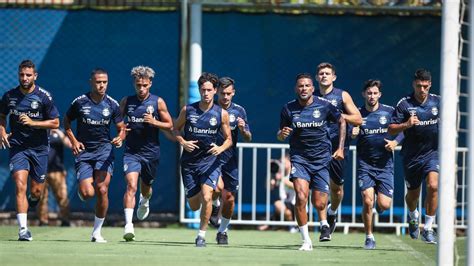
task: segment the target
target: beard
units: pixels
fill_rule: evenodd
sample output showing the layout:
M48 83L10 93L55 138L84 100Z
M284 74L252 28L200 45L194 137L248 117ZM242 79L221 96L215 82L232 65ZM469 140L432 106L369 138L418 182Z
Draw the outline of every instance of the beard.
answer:
M24 83L20 82L21 89L22 88L26 90L31 89L34 83Z

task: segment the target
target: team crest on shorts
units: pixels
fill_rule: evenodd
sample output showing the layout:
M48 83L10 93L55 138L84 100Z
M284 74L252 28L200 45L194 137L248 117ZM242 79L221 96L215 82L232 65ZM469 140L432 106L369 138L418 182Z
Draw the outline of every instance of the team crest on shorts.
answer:
M321 114L319 110L317 109L316 108L313 112L313 114L312 114L314 118L319 118Z
M106 117L110 115L110 110L108 108L104 108L102 112L103 116L107 116Z
M296 169L293 165L291 168L291 174L294 174L296 171Z
M210 125L213 126L217 125L217 121L216 117L212 117L209 121Z
M128 164L124 164L123 168L124 170L125 173L128 169Z
M431 112L432 114L436 116L437 114L438 116L438 108L436 107L432 107Z
M358 183L360 188L362 188L364 184L363 180L359 180Z
M12 171L14 167L13 163L10 163L9 166L10 171Z
M405 180L406 187L409 189L410 187L410 183L409 182Z
M229 120L231 123L235 122L236 118L234 114L229 114Z
M149 114L152 114L154 111L154 107L152 105L148 105L146 108L146 112Z
M385 125L387 123L387 119L386 116L381 116L379 119L379 123L383 125Z
M40 106L39 105L38 101L32 101L31 103L31 107L32 109L36 109Z

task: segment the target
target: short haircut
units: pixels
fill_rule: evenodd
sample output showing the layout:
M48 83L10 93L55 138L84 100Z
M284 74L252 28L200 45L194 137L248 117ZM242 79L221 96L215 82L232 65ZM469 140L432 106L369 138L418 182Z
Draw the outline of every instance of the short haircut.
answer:
M143 78L151 80L154 78L155 74L155 72L151 67L145 66L140 65L140 66L133 67L131 71L131 76L136 79L139 78Z
M234 89L235 89L234 83L235 85L235 82L232 78L228 77L223 77L219 79L218 86L219 89L225 89L229 87L230 86L234 86Z
M370 79L366 81L365 81L364 85L362 89L363 93L364 92L369 88L374 87L374 86L378 88L381 93L382 89L382 85L383 86L381 81L377 79Z
M415 82L415 80L426 81L431 81L431 74L428 70L421 68L415 71L413 79Z
M319 64L316 69L316 73L319 73L320 70L324 68L328 68L332 70L333 74L336 74L336 70L335 65L334 67L331 63L325 62L323 62Z
M306 78L312 80L312 76L308 73L300 73L298 74L297 74L295 82L296 80L296 82L300 79Z
M219 82L218 80L218 76L215 74L211 73L203 72L199 78L198 81L198 85L200 89L201 87L204 83L208 82L212 83L213 87L216 88L217 88Z
M19 71L21 71L21 69L26 68L32 68L36 74L36 69L35 64L29 59L25 59L27 60L23 60L20 64L18 68Z
M101 68L96 68L92 70L90 76L91 79L94 78L95 75L98 74L104 74L108 75L107 71Z

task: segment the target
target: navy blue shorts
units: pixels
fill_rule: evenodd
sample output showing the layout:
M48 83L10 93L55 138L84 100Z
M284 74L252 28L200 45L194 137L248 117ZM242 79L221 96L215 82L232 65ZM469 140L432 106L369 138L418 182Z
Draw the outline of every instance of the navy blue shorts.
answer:
M187 198L191 198L197 194L201 191L201 185L205 184L215 189L217 184L218 179L220 175L220 163L216 160L210 167L204 170L202 168L190 167L186 164L181 163L181 171L182 179L186 195Z
M238 191L239 187L238 172L238 166L236 162L231 160L226 163L221 165L220 169L222 178L224 185L224 189L228 191L233 193Z
M408 190L413 190L418 189L421 185L423 181L427 176L429 172L434 172L439 173L439 164L438 153L435 152L428 155L423 158L423 160L418 160L404 159L405 182Z
M77 179L79 182L85 179L93 177L93 171L105 171L112 175L114 166L114 158L113 151L111 148L108 152L92 153L84 151L75 158L75 164Z
M291 161L291 167L290 180L292 181L297 178L303 179L309 182L310 189L315 190L322 192L329 193L329 176L328 165L325 166L318 163L303 163Z
M137 154L124 153L123 162L123 167L125 175L126 175L132 172L137 172L142 180L146 185L150 186L152 185L157 173L157 168L159 164L159 158L153 159L152 160L144 158L144 157Z
M38 183L44 183L45 181L47 171L48 159L48 150L42 150L42 151L31 149L22 150L16 149L11 149L9 155L10 159L9 164L10 171L12 174L20 170L26 170L29 172L29 176Z
M394 168L384 168L382 169L364 165L359 162L357 171L358 177L358 184L361 191L363 191L369 188L373 187L377 193L381 193L388 197L392 198L394 189Z
M331 159L329 166L329 175L331 180L336 184L340 186L344 184L344 176L343 178L344 172L344 166L348 158L349 151L347 147L344 150L344 159L342 160Z

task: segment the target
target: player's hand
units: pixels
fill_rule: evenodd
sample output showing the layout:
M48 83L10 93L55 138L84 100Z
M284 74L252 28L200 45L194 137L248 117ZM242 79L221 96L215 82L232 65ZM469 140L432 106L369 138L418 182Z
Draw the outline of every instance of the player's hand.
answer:
M190 141L185 141L181 144L183 147L187 152L191 152L195 150L195 149L199 149L199 146L195 144L199 142L196 140L192 140Z
M209 149L207 153L209 153L215 156L219 155L223 150L222 151L221 146L219 146L214 143L212 143L211 146L213 148Z
M406 125L407 123L407 128L410 128L416 125L419 125L420 122L417 116L415 115L413 116L409 116L411 117L407 120Z
M0 142L1 144L0 149L5 149L10 148L9 140L8 140L11 135L11 133L7 134L8 133L5 133L1 135Z
M122 145L123 141L121 137L118 136L116 137L113 139L112 138L111 144L113 144L116 148L120 148Z
M282 128L279 132L278 136L280 140L284 140L290 135L293 130L293 129L289 127L286 127Z
M360 133L360 127L358 126L356 126L352 128L352 132L351 137L353 138L357 137Z
M243 119L239 117L237 117L237 125L240 131L243 132L245 130L245 126L246 124L244 120L245 119Z
M24 125L29 126L33 126L34 122L30 117L25 114L21 114L19 117L19 122Z
M388 151L393 152L398 143L394 140L393 141L385 139L384 139L386 143L385 148Z
M339 161L344 159L344 150L340 148L336 150L332 156L333 159L339 160Z
M74 155L78 155L80 153L85 150L85 147L83 143L81 142L75 141L77 142L72 143L72 151Z
M144 115L144 122L150 124L150 125L154 125L156 121L156 120L152 114L146 113Z

